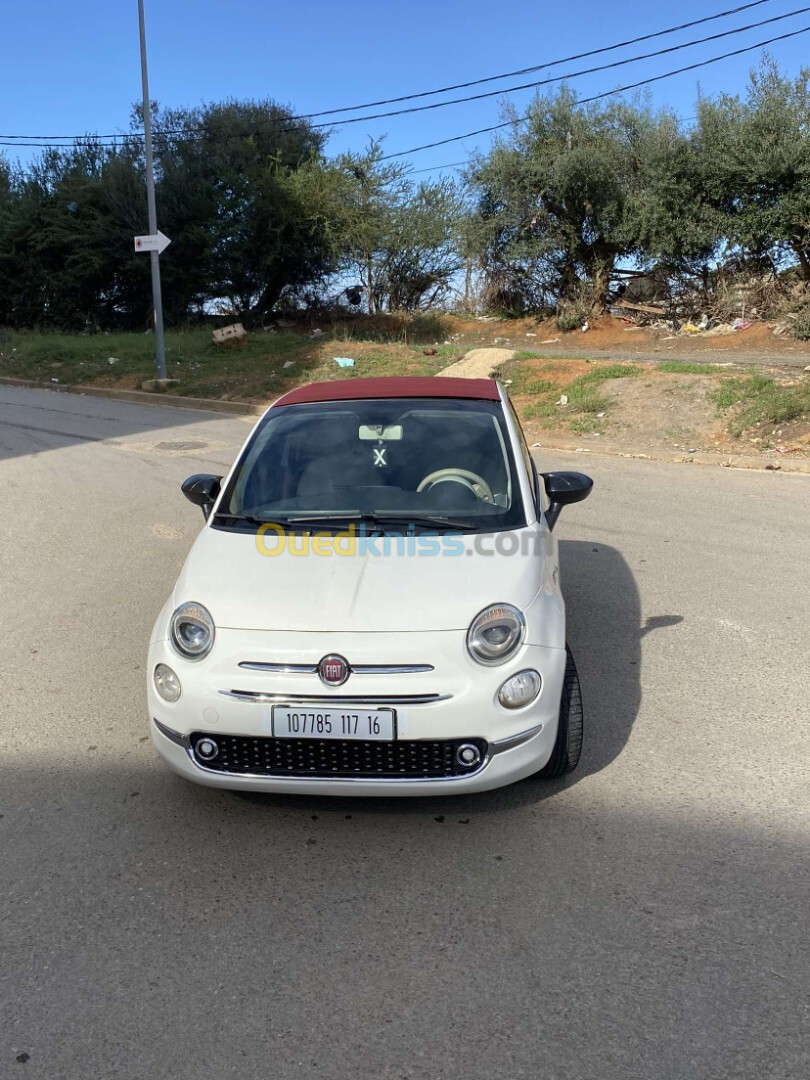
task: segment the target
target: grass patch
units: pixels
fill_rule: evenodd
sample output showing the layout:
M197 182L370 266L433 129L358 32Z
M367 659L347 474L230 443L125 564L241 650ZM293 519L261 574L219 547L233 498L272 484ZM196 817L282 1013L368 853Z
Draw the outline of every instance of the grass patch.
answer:
M734 405L752 401L763 394L773 384L773 380L760 374L755 374L747 378L736 378L728 379L712 393L712 399L719 408L726 409L733 407Z
M635 365L612 364L601 367L596 367L573 380L564 390L568 397L568 410L584 414L595 414L607 411L612 402L611 398L598 389L602 383L615 379L636 376L641 369Z
M450 336L453 330L453 321L445 315L430 312L411 315L386 315L360 321L336 323L331 335L335 341L372 341L388 344L431 344L436 345Z
M579 384L576 380L566 391L568 398L568 410L589 414L593 414L606 411L611 402L610 398L596 390L592 386Z
M524 406L523 413L527 419L540 420L546 428L561 424L580 434L587 434L604 427L607 421L596 415L608 411L614 401L601 389L604 383L611 380L636 376L643 370L635 364L613 364L595 365L579 376L571 378L570 368L565 361L557 360L542 364L521 364L518 355L508 364L508 373L512 381L510 393L530 396L534 398ZM562 393L568 400L566 405L556 405ZM536 360L536 356L530 352L526 358Z
M574 419L570 425L572 431L578 434L592 434L602 430L603 426L603 421L591 416L588 416L580 418Z
M0 351L0 374L70 384L95 382L102 385L129 379L133 382L154 377L155 345L154 335L125 333L86 335L24 332L7 334ZM166 361L168 377L180 379L182 392L199 394L201 387L219 386L225 382L240 382L250 375L257 384L268 383L287 360L299 363L312 359L312 342L295 334L254 334L240 347L220 348L214 347L209 330L191 330L166 333Z
M435 356L426 356L422 345L378 341L337 339L329 333L313 338L303 332L251 333L242 346L215 347L208 329L166 332L166 375L180 381L175 393L193 397L267 399L301 382L375 375L433 375L462 355L455 345L435 345ZM0 375L68 385L89 384L139 388L142 381L155 377L155 342L152 334L121 333L88 335L3 331L0 337ZM347 356L355 359L355 367L341 370L334 362L334 356Z
M523 363L516 357L498 366L498 378L511 381L508 389L511 394L540 394L551 392L555 389L555 383L551 380L542 376L549 374L545 366ZM527 359L537 360L532 355Z
M559 415L559 409L552 400L541 400L528 403L522 410L522 415L528 419L538 419L545 420Z
M556 387L552 381L544 379L536 379L525 382L520 388L521 393L533 394L537 395L554 392Z
M810 414L810 381L791 386L785 386L764 375L758 373L747 377L726 379L710 396L721 412L734 411L729 423L729 432L738 438L748 429L765 424L776 426Z
M576 379L574 384L585 386L615 379L636 376L642 370L635 364L611 364L603 367L596 367Z
M677 361L665 361L655 365L658 371L666 373L679 374L693 374L698 375L717 374L715 366L711 364L700 364Z

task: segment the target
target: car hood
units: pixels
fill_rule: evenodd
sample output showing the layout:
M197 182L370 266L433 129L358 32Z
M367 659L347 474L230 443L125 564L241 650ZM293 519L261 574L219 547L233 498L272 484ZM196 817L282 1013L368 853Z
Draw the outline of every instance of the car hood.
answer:
M256 535L204 528L194 544L174 590L174 605L194 600L207 606L217 627L254 630L389 632L466 630L476 613L493 602L510 603L524 610L535 597L543 579L543 539L531 527L511 533L436 538L458 553L414 554L396 553L396 540L392 538L389 555L383 554L383 538L375 540L379 556L369 552L340 555L292 554L288 548L273 556L259 554ZM533 532L535 546L525 545L534 554L495 554L495 539L502 551L512 548Z

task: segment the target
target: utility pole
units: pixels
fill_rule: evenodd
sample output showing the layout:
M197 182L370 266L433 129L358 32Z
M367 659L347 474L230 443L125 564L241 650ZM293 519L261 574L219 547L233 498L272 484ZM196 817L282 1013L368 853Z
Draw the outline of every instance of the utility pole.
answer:
M143 98L143 110L149 234L153 236L157 235L157 222L151 130L151 104L149 95L144 10L143 0L138 0L141 66ZM154 249L150 253L154 317L157 379L166 379L166 370L159 251Z

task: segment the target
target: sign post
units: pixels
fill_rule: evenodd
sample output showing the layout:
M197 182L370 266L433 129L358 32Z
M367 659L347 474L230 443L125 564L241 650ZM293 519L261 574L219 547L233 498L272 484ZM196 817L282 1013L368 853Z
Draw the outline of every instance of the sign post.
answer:
M145 142L145 156L149 236L135 238L136 251L146 250L150 251L156 355L156 368L158 381L166 379L166 368L159 255L168 242L162 233L158 233L157 224L151 131L151 104L149 96L144 9L143 0L138 0L141 66L143 99L143 115ZM139 241L155 241L149 246L139 245ZM161 237L163 242L160 247Z

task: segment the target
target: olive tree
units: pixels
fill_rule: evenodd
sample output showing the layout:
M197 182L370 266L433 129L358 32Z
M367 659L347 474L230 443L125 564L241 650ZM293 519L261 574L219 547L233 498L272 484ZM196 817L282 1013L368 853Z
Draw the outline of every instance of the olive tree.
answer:
M690 255L707 246L703 229L698 244L691 244L696 231L684 223L694 212L694 171L686 138L668 112L653 112L648 104L616 100L580 105L572 91L564 87L554 94L537 97L522 120L510 111L512 122L507 134L497 140L491 151L474 159L467 178L477 198L479 243L485 271L508 284L510 279L530 303L539 304L551 296L570 301L586 290L596 308L605 305L613 271L620 260L642 263L653 253L660 257Z
M782 75L773 60L766 58L758 70L752 72L745 97L724 95L715 101L700 102L696 141L702 165L706 194L723 220L722 228L731 242L749 256L769 259L775 267L787 256L799 264L803 278L810 281L810 96L808 92L809 68L802 69L794 79Z

